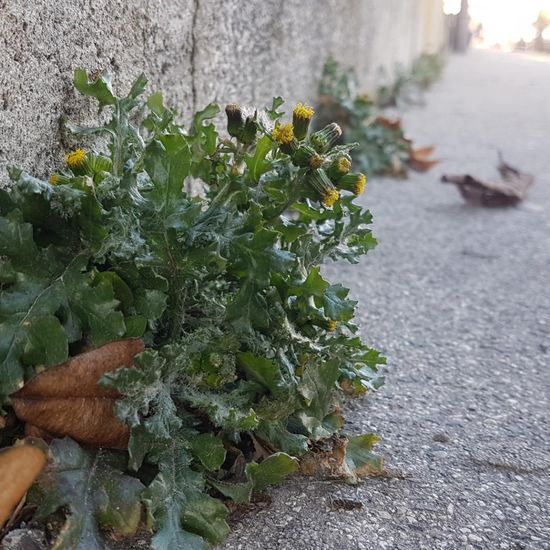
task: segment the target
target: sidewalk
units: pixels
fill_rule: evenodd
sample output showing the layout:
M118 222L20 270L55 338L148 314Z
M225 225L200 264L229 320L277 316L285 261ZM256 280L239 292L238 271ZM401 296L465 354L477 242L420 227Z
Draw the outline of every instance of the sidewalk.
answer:
M270 492L272 506L244 518L223 547L228 550L346 550L383 548L409 550L445 548L550 549L550 59L513 54L472 51L467 56L451 58L443 78L427 96L427 106L406 112L404 125L418 146L434 144L442 164L427 174L412 174L408 181L378 179L369 184L364 200L374 213L374 230L381 243L359 266L327 266L327 274L349 286L360 303L360 320L365 338L389 357L387 385L377 394L348 406L349 431L378 433L383 439L379 447L391 469L403 473L406 479L369 479L359 487L294 478ZM495 177L498 148L506 160L537 176L528 201L515 210L468 209L453 186L438 183L442 172L467 172L484 177ZM359 510L329 511L332 498L352 499L363 504Z

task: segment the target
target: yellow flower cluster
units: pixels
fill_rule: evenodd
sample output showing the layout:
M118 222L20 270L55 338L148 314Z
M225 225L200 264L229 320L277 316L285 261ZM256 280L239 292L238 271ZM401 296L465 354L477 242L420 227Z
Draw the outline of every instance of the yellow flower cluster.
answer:
M324 192L323 197L323 204L327 207L332 207L337 200L341 197L336 189L329 189Z
M49 183L52 185L55 185L59 183L59 175L57 174L52 174L49 179Z
M280 124L275 127L273 131L273 138L278 144L283 145L288 145L293 141L294 137L294 132L293 125L289 123L284 124Z
M337 165L338 171L342 174L347 174L349 171L351 167L351 163L348 158L342 157L337 161Z
M355 190L354 191L355 195L361 195L363 192L365 188L366 182L366 177L365 175L361 173L355 186Z
M333 320L329 320L328 322L327 329L328 332L333 332L336 330L337 326L337 322Z
M309 120L313 117L314 113L314 109L306 104L299 103L294 109L293 112L294 117L301 119Z
M315 169L317 169L321 167L323 163L323 161L322 157L317 154L316 154L311 157L309 162L310 168Z
M80 168L85 164L86 160L86 153L83 149L79 148L65 155L65 161L68 167L72 169L73 168Z

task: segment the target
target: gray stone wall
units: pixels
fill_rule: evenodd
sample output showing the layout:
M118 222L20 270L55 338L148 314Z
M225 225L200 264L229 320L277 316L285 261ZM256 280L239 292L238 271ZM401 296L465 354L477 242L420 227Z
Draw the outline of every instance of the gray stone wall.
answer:
M430 13L430 21L442 21L440 0L246 0L0 0L0 166L13 162L44 178L62 160L64 149L72 145L61 132L59 121L62 114L84 124L95 118L93 104L75 94L71 82L74 68L109 69L114 73L117 88L124 90L141 71L150 76L150 90L161 89L169 103L176 106L184 117L211 101L265 104L274 95L282 95L292 101L314 99L323 62L330 53L343 63L355 67L366 90L374 86L381 66L391 74L397 62L407 65L425 49L433 48L426 37L437 45L444 43L431 28L426 29L426 12Z

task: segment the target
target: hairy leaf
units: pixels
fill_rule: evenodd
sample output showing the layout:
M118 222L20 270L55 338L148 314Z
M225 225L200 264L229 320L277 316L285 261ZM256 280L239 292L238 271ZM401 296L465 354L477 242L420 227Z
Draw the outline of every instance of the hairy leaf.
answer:
M48 499L44 503L41 512L46 514L62 506L68 506L70 514L52 547L56 549L66 549L99 550L106 547L104 537L98 530L98 525L119 535L133 535L137 530L141 515L140 493L144 490L143 484L137 479L123 474L120 469L125 460L121 457L102 450L93 453L85 451L69 438L54 440L50 447L51 461L43 476L39 479L39 483L48 494Z
M157 530L152 541L152 548L159 550L167 550L175 548L205 549L203 537L214 543L218 543L227 535L229 528L225 520L228 514L227 507L204 494L204 481L201 474L190 469L190 458L185 441L175 436L151 457L158 465L160 471L143 494L143 499L147 507L149 515Z

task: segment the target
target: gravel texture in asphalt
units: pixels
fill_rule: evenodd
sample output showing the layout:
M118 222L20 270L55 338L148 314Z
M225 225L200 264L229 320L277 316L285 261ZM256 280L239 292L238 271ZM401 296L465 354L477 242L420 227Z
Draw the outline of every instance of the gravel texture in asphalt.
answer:
M396 477L368 479L358 487L297 477L270 491L272 505L241 518L225 546L225 550L397 549L408 550L443 548L550 549L550 57L475 51L450 59L442 80L426 95L427 105L406 111L403 124L418 145L434 145L442 164L426 174L412 174L408 180L375 179L362 199L375 215L374 230L381 244L358 266L327 266L326 275L347 284L360 302L359 317L365 339L388 355L387 385L375 395L347 406L348 430L355 433L374 432L382 437L379 448ZM497 150L502 150L505 160L537 176L528 200L516 209L490 210L465 206L455 187L438 182L442 173L466 172L483 177L496 177ZM335 499L349 499L359 503L345 511L334 505Z

